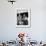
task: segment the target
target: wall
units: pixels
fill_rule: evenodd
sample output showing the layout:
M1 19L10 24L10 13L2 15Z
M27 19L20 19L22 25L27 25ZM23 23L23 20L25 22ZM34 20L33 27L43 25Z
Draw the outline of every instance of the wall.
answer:
M32 39L35 40L39 41L42 40L46 40L46 36L45 38L46 32L46 20L45 22L46 18L46 12L45 14L46 11L45 6L46 8L45 4L46 6L45 1L46 0L17 0L16 4L15 2L13 6L11 3L7 2L7 0L0 0L0 40L12 40L10 39L15 40L16 38L18 33L22 31L23 32L29 33L30 34ZM16 8L31 8L31 28L16 28L16 23L15 25L16 21Z

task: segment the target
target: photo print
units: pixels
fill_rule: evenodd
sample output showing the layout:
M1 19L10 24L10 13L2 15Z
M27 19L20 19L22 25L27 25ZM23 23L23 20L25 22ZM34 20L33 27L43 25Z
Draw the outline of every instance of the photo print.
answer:
M17 12L17 17L16 15L17 20L17 24L16 22L17 27L29 27L30 25L30 16L31 18L30 11L27 9L18 9Z
M28 12L24 12L22 13L18 13L17 16L17 25L28 25Z

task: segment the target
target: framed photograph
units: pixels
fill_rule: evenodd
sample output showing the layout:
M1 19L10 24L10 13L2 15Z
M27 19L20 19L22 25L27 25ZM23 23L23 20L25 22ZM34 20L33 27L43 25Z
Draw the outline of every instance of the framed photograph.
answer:
M20 28L31 27L31 13L30 9L26 9L24 8L22 9L17 9L16 20L16 27Z

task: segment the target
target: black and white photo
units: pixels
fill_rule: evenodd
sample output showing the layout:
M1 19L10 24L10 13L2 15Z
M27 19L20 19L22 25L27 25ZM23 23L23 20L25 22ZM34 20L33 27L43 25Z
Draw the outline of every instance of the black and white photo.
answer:
M22 13L18 13L17 16L17 25L28 25L28 12L24 12Z
M16 15L17 22L16 20L17 24L16 22L17 27L26 27L30 26L30 16L31 18L30 11L27 9L18 9L17 12L17 17Z

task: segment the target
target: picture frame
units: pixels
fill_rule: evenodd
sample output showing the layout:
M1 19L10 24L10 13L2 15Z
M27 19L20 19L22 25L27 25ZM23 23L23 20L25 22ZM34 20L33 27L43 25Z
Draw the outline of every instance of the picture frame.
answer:
M22 8L18 8L16 14L16 28L30 28L31 26L31 9L24 8L20 9Z

